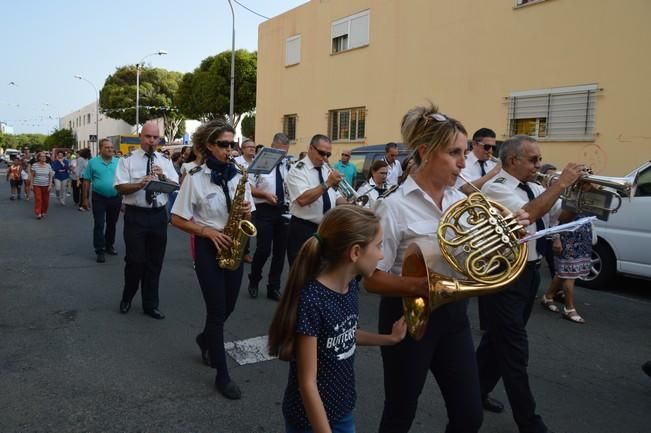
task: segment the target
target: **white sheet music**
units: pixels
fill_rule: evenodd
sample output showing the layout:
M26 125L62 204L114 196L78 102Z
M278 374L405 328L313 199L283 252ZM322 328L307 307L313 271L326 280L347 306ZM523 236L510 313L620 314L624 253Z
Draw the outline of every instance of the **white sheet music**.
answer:
M520 239L520 243L524 243L530 240L533 240L551 235L552 234L563 232L569 232L574 231L584 224L590 224L598 217L594 216L588 216L590 217L585 217L572 222L555 226L550 228L544 229L535 233L526 236Z

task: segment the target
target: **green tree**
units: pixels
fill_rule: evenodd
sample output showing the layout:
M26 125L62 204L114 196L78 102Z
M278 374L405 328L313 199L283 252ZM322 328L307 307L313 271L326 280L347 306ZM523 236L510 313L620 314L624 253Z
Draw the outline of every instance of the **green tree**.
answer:
M51 149L59 147L70 148L75 148L77 144L77 139L75 133L71 129L64 128L60 129L57 129L51 134L45 138L44 143L46 149Z
M165 127L164 135L167 142L171 142L182 133L184 117L178 109L175 99L183 76L181 73L160 68L152 68L142 67L140 73L140 98L139 121L143 123L148 120L159 118L163 118ZM103 112L109 117L123 120L131 125L136 125L136 112L135 108L137 75L136 66L128 65L116 69L115 73L107 78L100 92L100 106Z
M242 120L242 124L241 131L244 136L251 139L255 141L255 123L256 117L255 113L250 113L245 116Z
M25 134L4 134L2 137L2 142L1 146L5 149L10 148L21 150L27 146L32 151L43 148L46 136L43 134L27 133Z
M225 51L217 55L208 57L201 62L200 66L192 72L184 75L179 88L177 99L182 112L186 117L199 119L203 121L225 117L229 114L230 92L230 77L231 51ZM257 53L238 49L235 53L235 74L234 89L235 97L233 126L237 126L243 114L251 111L255 108L256 98Z

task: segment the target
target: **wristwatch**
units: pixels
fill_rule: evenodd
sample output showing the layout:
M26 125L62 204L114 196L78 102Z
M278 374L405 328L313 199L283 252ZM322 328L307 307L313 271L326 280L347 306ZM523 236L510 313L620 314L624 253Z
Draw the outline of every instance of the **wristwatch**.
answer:
M325 182L321 183L320 185L324 191L324 192L328 190L329 188Z

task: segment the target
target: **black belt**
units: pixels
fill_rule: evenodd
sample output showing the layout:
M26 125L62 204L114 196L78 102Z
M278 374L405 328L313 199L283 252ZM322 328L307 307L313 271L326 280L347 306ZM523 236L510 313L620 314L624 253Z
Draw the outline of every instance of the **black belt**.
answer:
M166 208L164 207L166 206L162 206L150 208L146 208L133 205L125 205L125 209L131 211L136 212L149 213L153 213L158 212Z
M318 228L318 224L292 215L290 223L291 222L293 222L304 226L308 226L315 229Z
M539 268L541 264L541 259L536 260L528 261L526 264L527 267L530 267Z

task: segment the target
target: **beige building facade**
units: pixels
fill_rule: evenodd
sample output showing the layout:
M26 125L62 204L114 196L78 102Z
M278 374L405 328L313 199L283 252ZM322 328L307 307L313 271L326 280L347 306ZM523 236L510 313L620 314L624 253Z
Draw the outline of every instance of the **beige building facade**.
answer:
M267 144L278 130L288 133L294 142L289 152L296 155L307 148L311 136L318 132L332 136L335 150L332 160L344 149L400 140L400 120L409 107L433 101L441 111L462 121L470 134L483 126L495 130L500 141L517 132L538 136L545 161L561 166L570 161L587 162L599 175L623 175L651 157L651 58L648 54L651 29L646 23L651 15L651 2L644 0L460 0L313 0L259 25L256 139Z

